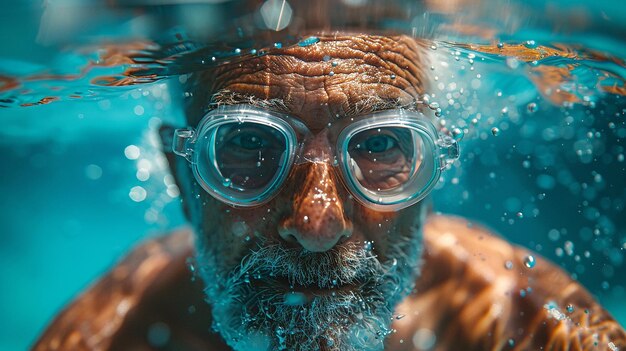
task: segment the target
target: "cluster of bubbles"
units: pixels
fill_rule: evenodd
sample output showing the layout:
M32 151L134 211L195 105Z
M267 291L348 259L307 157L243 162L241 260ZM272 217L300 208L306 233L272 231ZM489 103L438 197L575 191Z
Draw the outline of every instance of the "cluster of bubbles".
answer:
M423 97L427 106L434 111L440 128L461 142L462 157L437 186L447 197L438 207L444 211L456 212L490 223L496 215L502 224L492 224L509 239L530 247L567 268L574 278L599 291L609 289L611 280L616 281L612 294L623 295L625 281L615 274L623 264L626 247L626 224L621 214L626 204L626 164L624 160L626 129L626 96L604 92L595 84L612 74L608 66L614 65L615 71L623 70L625 62L606 62L606 71L582 58L551 57L547 59L527 62L517 58L485 53L462 46L438 43L431 48L433 80L431 90ZM575 67L563 81L549 82L551 89L544 89L541 81L534 76L535 69L558 69L562 67ZM573 99L559 102L556 95L565 92ZM536 49L540 43L529 41L523 44L526 48ZM535 263L530 255L525 263L530 269ZM501 43L497 47L501 49L510 44Z

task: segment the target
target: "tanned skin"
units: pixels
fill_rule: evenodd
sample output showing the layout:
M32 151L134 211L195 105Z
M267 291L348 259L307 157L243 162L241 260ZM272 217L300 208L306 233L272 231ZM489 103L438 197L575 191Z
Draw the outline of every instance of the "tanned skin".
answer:
M413 259L422 261L421 272L414 290L396 309L397 318L391 327L396 330L385 340L386 350L461 350L606 350L626 348L626 333L581 285L571 280L565 272L537 256L535 268L524 266L524 258L531 253L508 243L486 229L462 219L432 214L425 223L417 223L423 230L423 255ZM266 55L226 64L206 74L197 81L213 100L207 100L205 111L215 104L251 103L280 110L302 120L316 134L339 118L358 118L365 113L395 105L412 108L425 91L427 81L424 43L408 37L389 37L358 35L319 35L321 41L316 45L273 50ZM204 299L202 281L194 278L185 261L194 255L194 236L186 230L143 244L75 301L52 322L35 346L34 350L230 350L220 336L211 330L211 311ZM200 200L207 204L199 210L193 208L191 192L183 179L180 163L186 161L169 156L170 164L176 175L188 216L202 216L202 224L213 240L228 242L230 250L220 259L223 265L233 265L250 250L250 244L232 236L233 223L244 220L251 229L252 242L260 235L288 246L319 252L350 242L374 241L377 254L384 259L391 241L409 237L408 232L425 208L420 204L395 212L376 212L354 201L326 163L308 163L305 169L297 169L278 196L267 204L251 209L234 209L204 194ZM168 325L170 336L162 346L148 343L149 331L156 325ZM312 200L321 190L330 200L322 204ZM202 116L189 116L191 125ZM427 341L413 335L429 336Z

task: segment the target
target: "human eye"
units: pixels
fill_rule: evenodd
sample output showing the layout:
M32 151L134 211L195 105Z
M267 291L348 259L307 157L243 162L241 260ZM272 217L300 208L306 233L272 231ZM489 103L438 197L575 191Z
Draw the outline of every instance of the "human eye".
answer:
M397 147L398 144L396 139L388 135L375 135L367 138L363 143L364 151L373 154L377 154L385 152Z
M230 145L241 149L247 151L258 151L268 146L268 140L264 136L257 132L251 131L241 131L235 135L230 138L229 143Z
M235 162L234 160L249 160L253 159L260 161L273 157L278 153L284 151L284 138L270 127L251 123L244 123L235 125L221 127L217 135L215 143L215 148L223 157Z
M352 142L351 151L353 153L361 159L375 162L379 161L384 162L392 161L400 155L399 141L397 136L392 131L386 130L376 130L362 133Z

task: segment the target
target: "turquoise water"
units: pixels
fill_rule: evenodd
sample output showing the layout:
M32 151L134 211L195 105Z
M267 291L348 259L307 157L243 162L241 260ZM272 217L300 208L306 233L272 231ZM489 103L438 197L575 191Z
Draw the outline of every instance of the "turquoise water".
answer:
M0 90L0 152L2 171L0 270L1 289L0 350L26 349L59 310L136 243L184 224L177 194L158 149L155 132L161 122L182 123L183 84L187 74L212 64L212 58L234 57L264 48L264 43L241 40L226 46L204 45L200 32L213 39L226 22L224 14L238 11L233 5L155 10L142 15L121 10L106 12L90 2L56 2L45 11L36 2L7 2L0 16L0 76L12 78L20 87ZM386 26L431 39L432 88L427 99L440 116L438 124L461 141L462 157L446 175L433 195L437 210L462 215L488 225L513 242L529 247L558 264L587 287L616 318L626 326L626 279L624 257L626 249L626 141L626 97L623 88L626 77L625 6L606 1L500 3L483 2L472 11L445 13L442 9L412 8L409 21L386 21ZM500 42L503 50L517 47L540 56L529 60L512 51L489 53L488 46L497 49ZM542 76L566 70L564 78L546 82ZM127 69L135 69L133 85L124 85ZM296 44L301 38L283 37L280 45ZM468 29L471 25L493 30L482 34ZM54 96L57 101L31 106L23 106L48 101ZM136 57L132 63L115 58ZM168 21L155 21L165 15ZM136 45L121 45L132 40Z

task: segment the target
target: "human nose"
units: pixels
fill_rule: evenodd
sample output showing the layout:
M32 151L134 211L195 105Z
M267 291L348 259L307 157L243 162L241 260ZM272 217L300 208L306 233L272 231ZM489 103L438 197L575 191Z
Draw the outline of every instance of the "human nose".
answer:
M281 221L278 231L282 239L291 242L296 242L308 251L317 252L322 252L330 250L343 238L347 238L351 236L353 228L351 221L345 217L344 206L339 196L338 189L338 182L331 165L327 162L309 162L298 166L304 174L304 180L296 185L297 189L293 197L291 213Z

